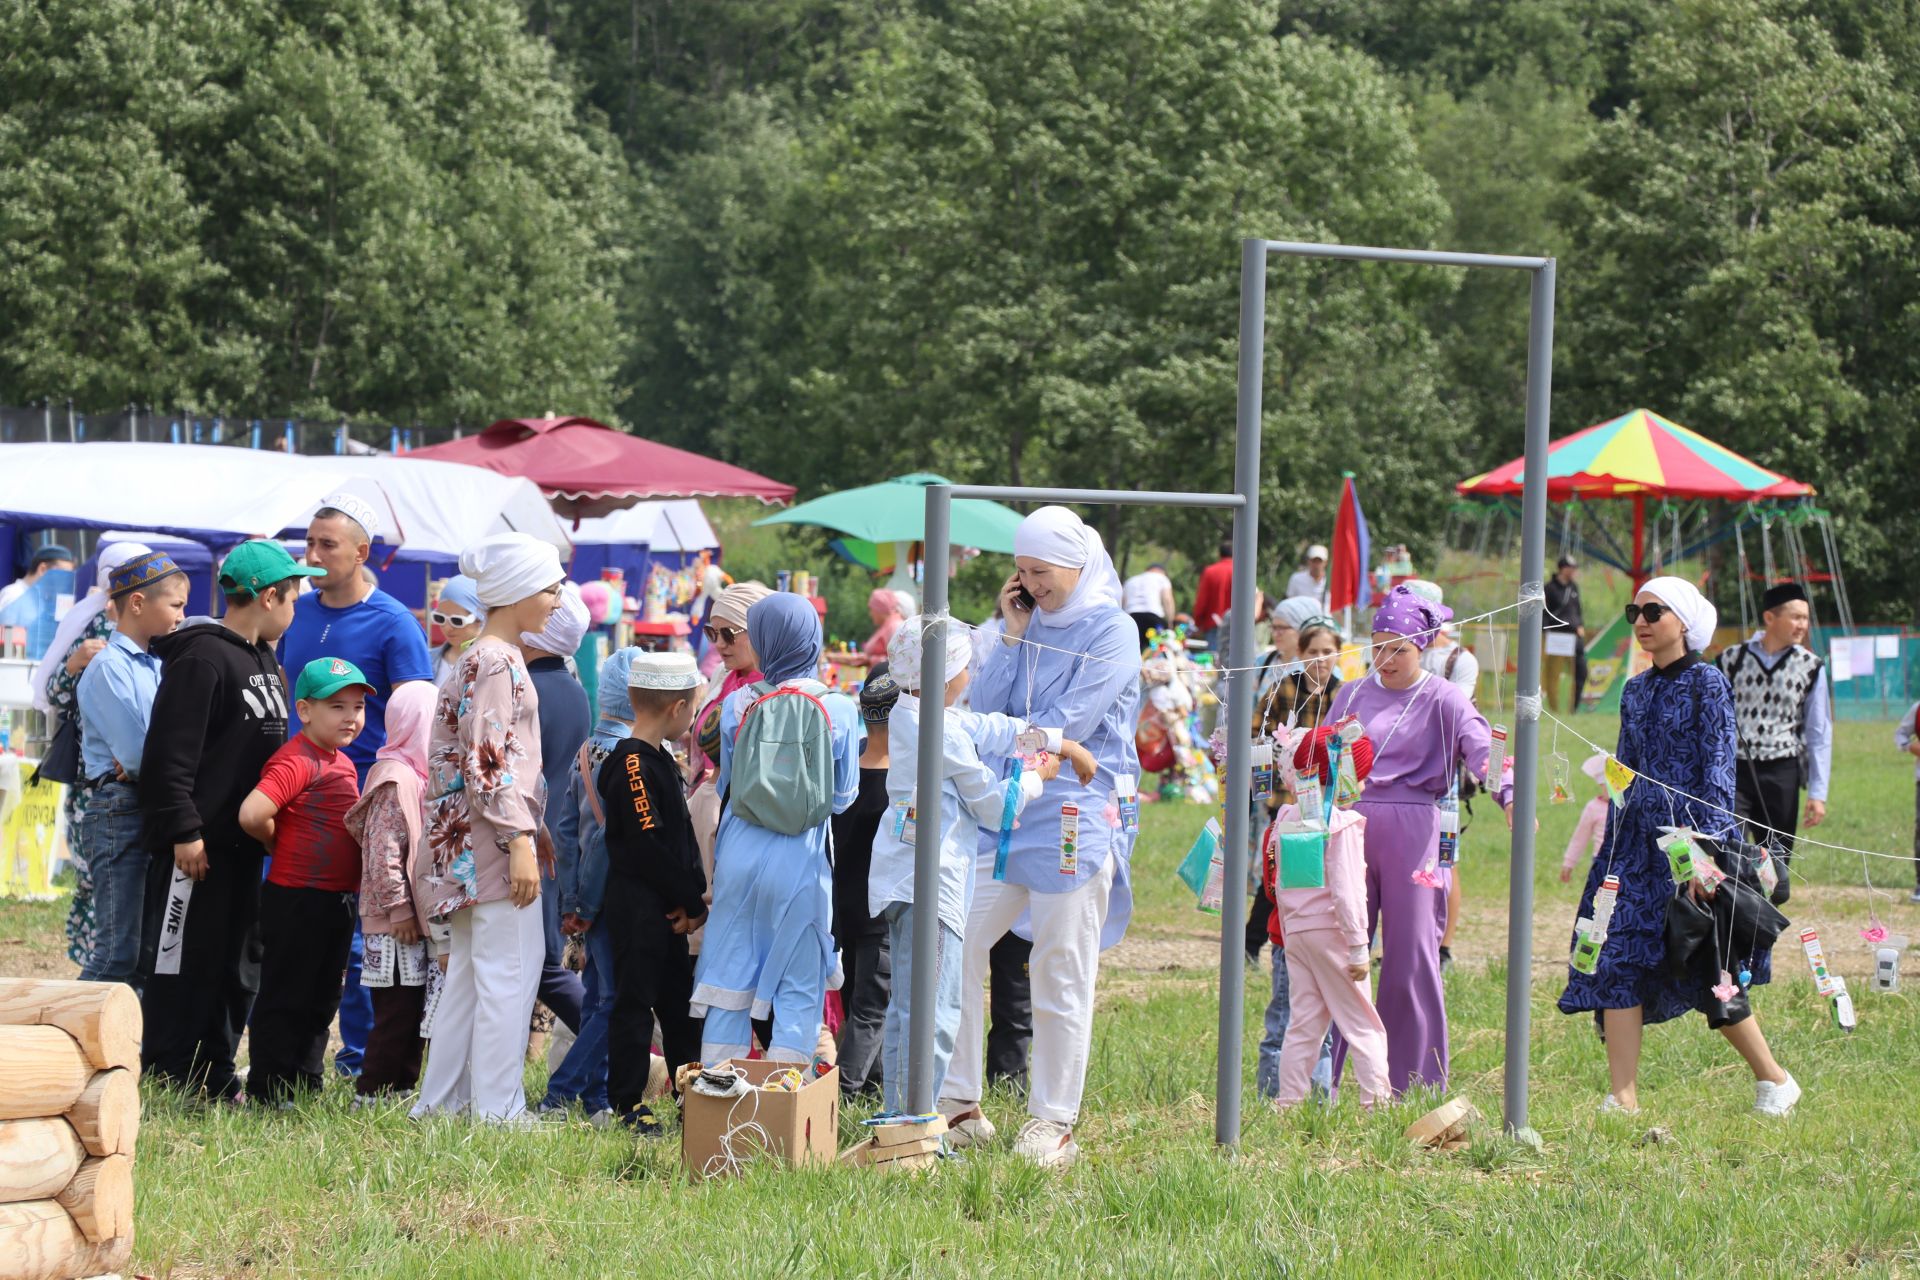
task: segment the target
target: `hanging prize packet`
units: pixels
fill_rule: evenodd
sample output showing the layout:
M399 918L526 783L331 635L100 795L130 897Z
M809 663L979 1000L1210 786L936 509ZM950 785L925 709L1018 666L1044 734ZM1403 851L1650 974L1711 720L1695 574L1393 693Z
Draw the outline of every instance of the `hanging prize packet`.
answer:
M1494 725L1490 732L1490 751L1487 775L1487 786L1490 791L1497 790L1503 777L1507 759L1508 731L1506 725Z
M1673 881L1677 885L1684 885L1696 876L1694 849L1691 831L1685 828L1662 828L1663 834L1657 838L1656 843L1667 856Z
M1838 979L1828 970L1823 946L1817 930L1809 928L1802 931L1799 935L1819 992L1823 996L1832 996L1836 993Z
M1576 924L1576 937L1571 960L1572 967L1578 972L1591 975L1597 971L1597 965L1618 899L1619 879L1617 875L1608 874L1593 899L1591 917L1581 918Z
M901 843L908 846L914 846L916 838L916 806L911 802L899 802L894 806L895 812L894 837Z
M1077 876L1077 859L1078 831L1080 812L1078 806L1072 802L1062 803L1060 814L1060 855L1059 870L1061 875L1071 877Z
M996 881L1005 881L1010 849L1010 839L1018 812L1023 768L1021 759L1015 756L1012 763L1012 771L1007 782L998 836L993 876Z
M1123 833L1136 836L1140 829L1140 803L1135 774L1121 774L1116 776L1116 806Z
M1570 763L1567 757L1556 750L1550 758L1550 778L1551 782L1550 803L1555 805L1566 804L1571 798L1567 788L1570 774Z
M1458 790L1458 777L1457 772L1451 779L1448 793L1439 801L1439 832L1437 864L1441 867L1453 867L1457 861L1460 827L1460 806Z
M1263 799L1273 795L1275 775L1274 762L1274 747L1269 739L1252 744L1252 772L1251 787L1254 799Z

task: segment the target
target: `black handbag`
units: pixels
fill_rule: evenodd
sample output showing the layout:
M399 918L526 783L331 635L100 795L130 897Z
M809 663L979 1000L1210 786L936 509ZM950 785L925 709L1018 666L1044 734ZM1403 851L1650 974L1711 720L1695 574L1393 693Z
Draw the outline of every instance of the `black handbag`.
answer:
M81 766L81 749L78 714L71 713L61 717L31 779L30 784L45 780L70 786L79 781Z

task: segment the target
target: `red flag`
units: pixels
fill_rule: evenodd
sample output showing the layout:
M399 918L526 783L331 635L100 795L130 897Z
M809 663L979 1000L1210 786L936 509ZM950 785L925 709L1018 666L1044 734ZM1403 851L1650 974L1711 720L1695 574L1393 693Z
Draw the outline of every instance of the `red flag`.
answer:
M1366 588L1370 550L1368 527L1358 501L1352 472L1346 472L1344 477L1331 548L1331 564L1329 570L1329 609L1335 612L1367 602Z

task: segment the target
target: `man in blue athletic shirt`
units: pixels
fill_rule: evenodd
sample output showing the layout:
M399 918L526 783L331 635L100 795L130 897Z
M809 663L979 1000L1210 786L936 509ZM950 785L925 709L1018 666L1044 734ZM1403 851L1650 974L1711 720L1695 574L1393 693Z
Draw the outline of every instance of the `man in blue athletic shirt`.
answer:
M300 671L312 660L326 655L357 666L375 692L367 698L365 728L343 751L352 761L362 783L386 737L384 711L394 687L411 681L432 681L433 666L422 625L404 605L368 581L362 569L369 557L371 537L378 532L378 518L371 505L349 494L335 494L317 511L308 528L306 563L327 572L313 579L314 591L298 600L293 622L281 641L279 657L284 670ZM362 938L356 926L339 1016L343 1044L334 1062L341 1074L357 1075L372 1020L371 1000L360 985ZM289 708L289 735L300 733L299 717Z

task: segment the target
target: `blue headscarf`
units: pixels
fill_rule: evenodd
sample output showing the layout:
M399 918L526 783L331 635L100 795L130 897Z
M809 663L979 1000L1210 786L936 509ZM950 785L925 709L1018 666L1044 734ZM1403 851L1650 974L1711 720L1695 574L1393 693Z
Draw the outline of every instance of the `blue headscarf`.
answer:
M630 646L613 651L601 664L598 677L597 712L602 719L625 722L632 720L632 710L628 692L629 671L636 655L642 651L638 647Z
M446 606L457 605L470 616L483 618L487 612L480 604L475 580L463 574L458 574L444 580L438 599L442 612L451 612Z
M747 612L747 626L764 680L776 684L792 679L817 677L822 644L820 619L811 602L793 593L777 592L753 604Z

